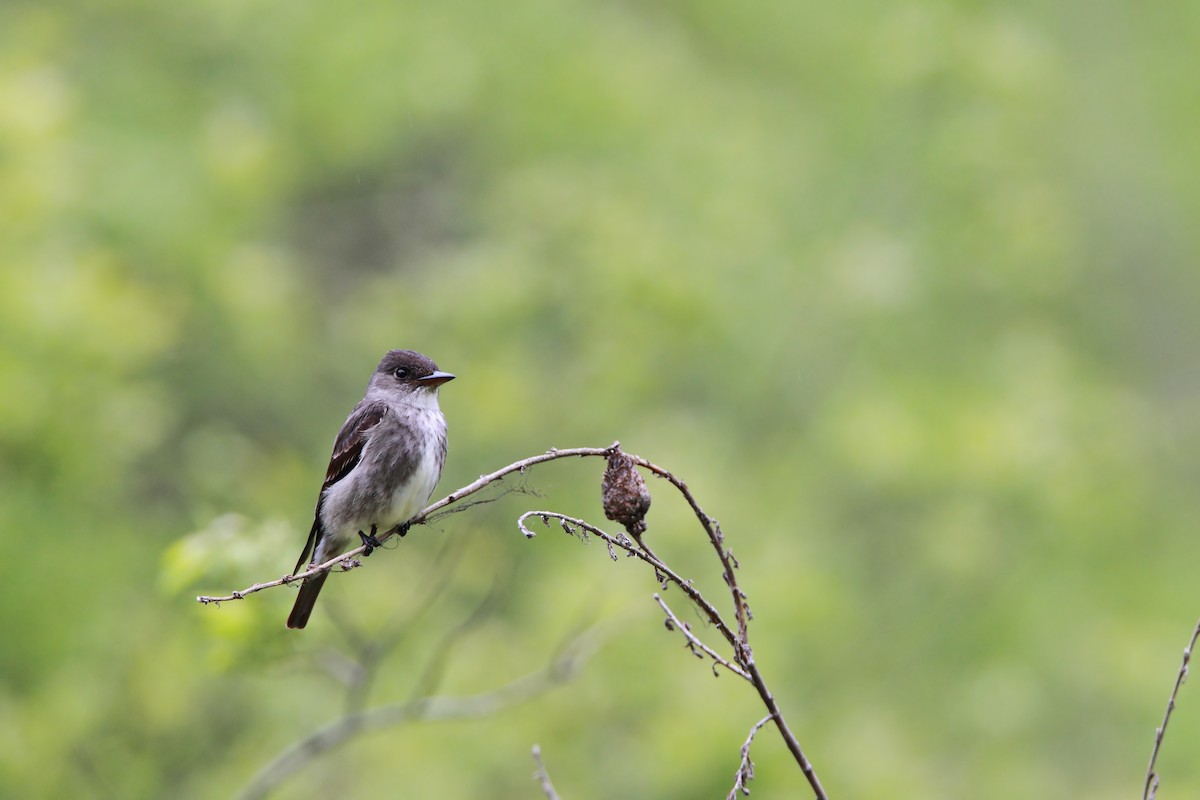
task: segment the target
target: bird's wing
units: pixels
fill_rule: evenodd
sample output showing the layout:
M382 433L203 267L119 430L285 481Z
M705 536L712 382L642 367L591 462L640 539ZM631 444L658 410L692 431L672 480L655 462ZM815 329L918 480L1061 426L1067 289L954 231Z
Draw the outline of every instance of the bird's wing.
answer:
M387 412L387 405L382 402L367 402L363 401L351 413L337 435L318 501L314 521L304 549L293 573L299 572L313 553L321 535L320 517L325 491L349 474L360 461L364 447L369 438L370 431L381 421Z
M387 406L384 402L360 403L350 415L337 435L324 482L322 486L322 492L344 478L359 462L370 432L384 417L387 412Z

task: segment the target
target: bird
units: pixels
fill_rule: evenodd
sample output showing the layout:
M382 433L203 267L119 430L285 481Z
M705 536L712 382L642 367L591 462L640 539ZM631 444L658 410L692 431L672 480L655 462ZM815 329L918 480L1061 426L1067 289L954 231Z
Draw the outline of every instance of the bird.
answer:
M372 375L362 400L352 410L336 436L307 541L292 574L328 561L345 551L356 533L369 552L379 544L375 534L398 526L403 537L411 520L425 507L443 471L447 450L447 425L438 402L438 388L457 376L440 370L430 358L411 350L391 350L381 359ZM329 572L304 578L287 622L287 628L304 629Z

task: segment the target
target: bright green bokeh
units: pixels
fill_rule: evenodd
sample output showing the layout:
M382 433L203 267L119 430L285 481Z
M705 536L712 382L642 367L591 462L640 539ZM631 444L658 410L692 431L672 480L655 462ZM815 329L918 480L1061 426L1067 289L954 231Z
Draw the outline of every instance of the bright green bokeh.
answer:
M754 645L766 675L832 795L850 798L1137 797L1153 734L1196 614L1200 467L1200 110L1192 76L1200 29L1196 4L784 3L587 4L523 0L502 4L17 3L0 6L0 527L9 560L0 589L0 796L230 797L279 751L343 712L337 616L368 634L405 621L437 581L444 585L383 666L369 703L406 700L437 641L494 590L488 612L454 648L440 692L481 693L541 667L579 627L599 621L606 640L574 683L485 719L390 728L325 756L283 784L278 797L538 798L528 749L538 742L564 799L725 797L747 729L763 714L750 688L711 673L662 628L651 576L550 529L525 542L512 522L523 509L542 506L599 521L599 463L554 464L526 478L544 497L515 495L422 529L330 586L307 632L284 631L290 589L208 609L191 598L282 575L300 552L329 442L383 350L413 346L461 377L441 392L452 438L443 491L548 447L624 445L682 475L725 528L755 610ZM657 481L649 532L656 547L715 598L721 579L688 513ZM1186 687L1161 760L1164 799L1200 792L1198 702ZM756 743L754 797L804 797L806 784L771 729Z

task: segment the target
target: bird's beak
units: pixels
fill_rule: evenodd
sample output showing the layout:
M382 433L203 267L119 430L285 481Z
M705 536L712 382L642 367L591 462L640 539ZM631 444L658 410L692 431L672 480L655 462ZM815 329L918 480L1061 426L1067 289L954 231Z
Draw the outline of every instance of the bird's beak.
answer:
M437 387L444 383L454 379L456 376L450 373L441 371L436 371L429 375L418 379L421 384L431 387Z

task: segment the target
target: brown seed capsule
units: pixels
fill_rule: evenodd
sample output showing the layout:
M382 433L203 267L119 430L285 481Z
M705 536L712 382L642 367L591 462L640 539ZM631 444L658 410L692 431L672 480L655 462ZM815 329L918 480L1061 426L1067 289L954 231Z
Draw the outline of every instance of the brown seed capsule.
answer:
M615 450L608 456L608 463L602 481L602 498L605 514L608 519L620 522L631 536L638 537L646 530L645 516L651 504L651 497L644 480L632 459L620 450Z

